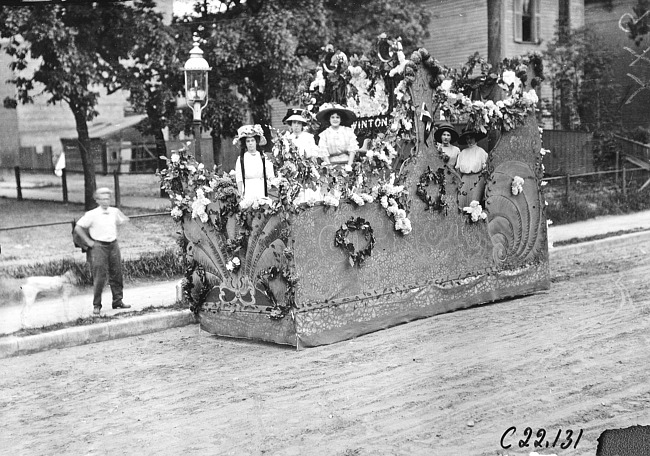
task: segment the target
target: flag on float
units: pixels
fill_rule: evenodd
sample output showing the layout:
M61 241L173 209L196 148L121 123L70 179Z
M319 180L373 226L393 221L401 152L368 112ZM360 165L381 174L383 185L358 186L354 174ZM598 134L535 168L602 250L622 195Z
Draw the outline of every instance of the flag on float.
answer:
M421 110L420 119L424 124L424 141L425 145L428 145L427 141L433 129L433 120L432 116L428 110L425 102L423 102Z

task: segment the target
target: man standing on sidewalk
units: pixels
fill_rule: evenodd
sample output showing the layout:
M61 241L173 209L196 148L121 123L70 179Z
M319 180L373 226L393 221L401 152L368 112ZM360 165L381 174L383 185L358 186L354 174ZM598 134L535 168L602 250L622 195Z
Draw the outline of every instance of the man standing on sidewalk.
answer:
M101 300L102 291L108 279L112 294L112 309L126 309L132 307L123 303L123 282L120 251L117 239L117 226L130 220L118 209L110 206L111 189L104 187L95 190L94 197L99 207L85 213L83 217L76 222L75 231L86 243L90 251L90 259L93 279L94 293L93 305L94 307L93 316L99 316L102 305Z

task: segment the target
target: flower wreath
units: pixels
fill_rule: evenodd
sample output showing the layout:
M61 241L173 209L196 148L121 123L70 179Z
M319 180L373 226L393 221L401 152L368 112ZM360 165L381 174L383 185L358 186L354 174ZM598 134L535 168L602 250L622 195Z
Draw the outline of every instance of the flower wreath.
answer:
M295 287L297 280L292 274L288 267L283 267L273 266L259 272L258 276L261 287L273 305L265 309L270 312L269 318L275 320L282 319L291 309L295 307ZM280 277L285 282L287 287L284 304L280 305L270 286L270 281Z
M181 284L183 297L189 302L189 308L193 313L198 314L207 296L212 287L206 286L206 278L204 269L196 262L192 262L186 269L185 273L185 277ZM201 287L196 298L192 291L194 287L193 275L195 271L197 273L200 282L197 286Z
M442 209L447 207L447 203L444 201L445 189L444 168L439 168L436 172L432 171L430 167L427 167L427 170L421 174L417 186L416 193L422 201L426 203L426 210L442 211ZM438 196L435 198L427 193L427 187L431 182L433 182L438 185Z
M360 267L367 257L370 256L375 243L374 232L369 222L360 217L356 218L352 217L336 231L334 243L336 247L341 247L348 253L350 265ZM368 242L364 249L359 250L355 250L354 244L347 240L347 234L352 231L356 231L360 231Z

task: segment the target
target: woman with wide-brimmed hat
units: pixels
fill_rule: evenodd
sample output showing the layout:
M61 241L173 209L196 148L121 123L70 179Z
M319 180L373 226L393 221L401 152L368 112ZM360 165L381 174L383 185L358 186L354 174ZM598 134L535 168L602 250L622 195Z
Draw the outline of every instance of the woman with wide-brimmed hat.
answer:
M455 166L457 156L460 152L460 149L452 144L458 141L459 136L456 130L450 122L442 122L437 124L437 128L434 134L435 141L440 144L440 150L442 153L443 159L451 169Z
M317 120L323 125L329 126L319 134L319 147L325 162L343 166L350 167L354 161L355 155L359 148L357 138L351 126L356 119L354 112L344 106L336 104L324 103L320 108L316 116Z
M458 203L460 208L467 207L474 200L482 202L485 185L485 181L483 173L487 166L488 154L484 149L477 145L478 141L486 137L486 134L471 128L466 128L458 139L458 145L468 145L458 155L456 161L455 169L459 171L461 176L462 185L459 189L459 196Z
M289 108L282 122L290 127L289 137L296 146L301 154L308 158L312 157L316 157L320 155L320 150L316 143L312 134L304 131L305 127L309 124L311 117L310 113L306 110L294 108Z
M261 126L257 124L254 125L245 125L239 128L236 136L233 142L235 144L240 143L241 147L240 155L236 162L235 171L235 175L238 188L240 195L245 199L256 199L268 196L269 179L275 178L274 173L273 165L257 147L266 145L266 140Z

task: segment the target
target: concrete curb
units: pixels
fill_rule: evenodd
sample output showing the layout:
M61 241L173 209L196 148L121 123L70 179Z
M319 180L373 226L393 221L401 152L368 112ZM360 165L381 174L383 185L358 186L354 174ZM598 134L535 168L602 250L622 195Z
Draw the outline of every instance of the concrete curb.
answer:
M555 247L549 249L549 256L553 256L555 254L580 254L599 249L609 249L619 247L633 243L646 242L650 241L650 231L641 231L641 232L619 235L597 240L583 242Z
M54 349L63 348L105 341L114 339L140 335L193 324L197 322L193 313L188 310L181 310L133 317L96 324L67 328L61 330L24 337L15 337L0 338L0 359Z

